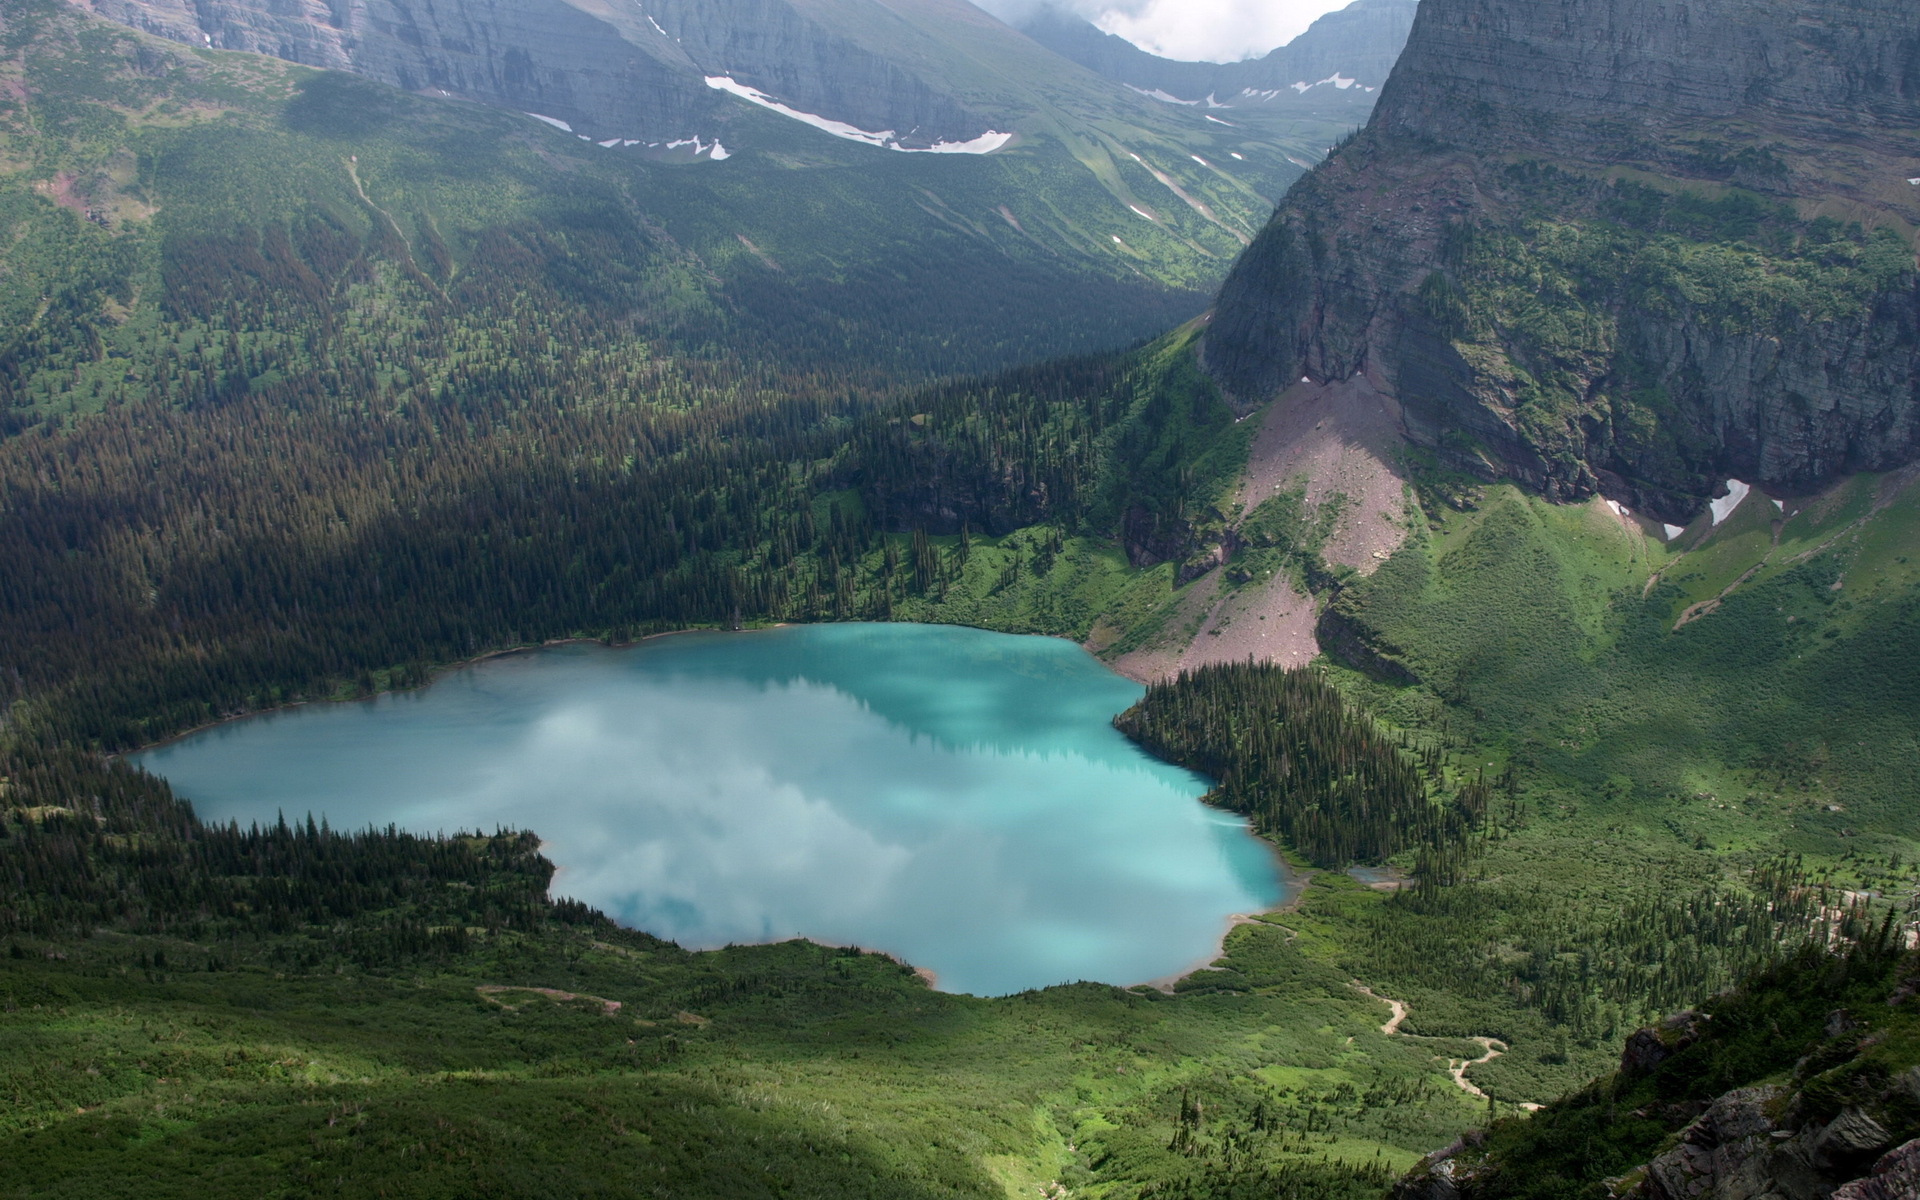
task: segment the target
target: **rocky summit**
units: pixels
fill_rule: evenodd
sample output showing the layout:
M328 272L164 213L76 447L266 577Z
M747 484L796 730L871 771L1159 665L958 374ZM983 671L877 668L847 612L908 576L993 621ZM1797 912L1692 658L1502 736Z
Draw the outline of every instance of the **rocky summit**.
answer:
M1789 6L1757 0L1666 5L1634 0L1427 0L1368 127L1294 190L1223 289L1205 349L1211 372L1244 406L1258 404L1294 380L1369 377L1398 398L1407 434L1475 475L1512 478L1560 499L1600 494L1677 522L1697 513L1728 475L1791 491L1910 460L1920 446L1914 379L1920 364L1920 299L1915 290L1913 229L1920 223L1920 8L1890 0L1838 0Z

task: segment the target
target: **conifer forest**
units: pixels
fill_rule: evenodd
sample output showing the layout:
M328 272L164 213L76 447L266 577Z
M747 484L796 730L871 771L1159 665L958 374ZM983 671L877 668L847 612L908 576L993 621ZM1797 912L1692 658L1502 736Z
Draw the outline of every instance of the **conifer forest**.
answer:
M1515 134L1455 81L1481 0L1424 0L1394 84L1340 74L1190 99L1096 70L1267 70L1133 56L1091 24L1040 80L973 70L978 46L1048 47L965 3L638 5L645 20L555 0L618 31L645 94L723 123L669 146L375 72L337 24L247 1L203 28L159 1L0 0L0 1197L326 1196L1219 1200L1898 1200L1920 1181L1920 492L1897 399L1859 429L1811 383L1747 426L1701 399L1810 376L1801 331L1860 392L1896 394L1915 333L1912 189L1831 183L1855 159L1920 173L1920 129L1875 99L1873 134L1814 153L1803 112L1763 151L1662 129L1594 151L1553 120ZM480 662L578 644L638 654L667 634L895 621L1067 639L1138 699L1097 724L1136 768L1193 780L1194 821L1250 840L1275 893L1163 980L1091 979L983 998L884 950L780 937L695 949L578 900L537 811L513 827L341 826L306 810L222 821L130 756L243 719L432 693ZM756 39L796 39L780 96L684 64L717 40L745 60ZM1513 141L1474 148L1377 116L1416 88ZM497 79L585 109L613 85L580 69ZM1396 0L1362 0L1313 37L1387 28ZM846 90L844 119L796 107L815 67ZM1550 0L1574 29L1608 28L1617 0ZM1766 5L1716 0L1709 17L1772 37ZM1074 831L1122 820L1090 801Z

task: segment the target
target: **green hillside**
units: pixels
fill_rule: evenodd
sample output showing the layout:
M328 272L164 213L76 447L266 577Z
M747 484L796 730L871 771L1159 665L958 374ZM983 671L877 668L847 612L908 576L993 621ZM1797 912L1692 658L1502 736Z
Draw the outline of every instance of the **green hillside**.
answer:
M725 363L722 391L755 370L860 387L1123 344L1192 314L1237 241L1206 250L1115 205L1103 186L1050 142L996 157L879 154L754 109L728 162L651 162L624 157L521 116L408 96L364 82L243 55L178 48L86 19L54 0L34 0L5 14L0 188L8 230L0 372L10 422L179 388L182 368L196 389L260 386L346 356L390 378L401 356L471 362L487 339L537 337L565 328L573 345L624 343L625 370L670 359Z
M1659 1155L1717 1088L1789 1080L1823 1123L1851 1097L1906 1130L1887 1082L1915 1066L1895 951L1916 897L1914 628L1920 497L1913 474L1861 475L1776 504L1760 493L1675 535L1601 501L1562 505L1404 453L1406 540L1366 573L1328 558L1344 502L1287 480L1248 512L1236 497L1260 424L1233 409L1195 362L1199 321L1131 350L1110 349L1191 316L1207 271L1202 228L1126 215L1094 171L1054 169L1045 137L983 161L869 152L751 109L725 162L635 161L514 114L429 100L261 58L163 45L36 0L0 16L0 315L0 1097L0 1194L454 1195L1364 1197L1476 1125L1506 1195L1590 1197L1597 1178ZM537 831L445 836L203 826L159 782L107 757L198 725L289 701L358 698L512 646L790 621L927 619L1076 637L1112 654L1201 636L1189 600L1279 577L1315 594L1326 662L1303 673L1232 664L1159 682L1121 726L1142 743L1219 781L1213 801L1249 815L1304 875L1298 899L1231 932L1220 960L1163 991L1085 984L991 1001L933 992L903 963L800 943L693 954L548 897ZM1635 1029L1748 979L1716 1041L1652 1081L1595 1087ZM1832 1009L1873 1003L1893 1014L1827 1033ZM1047 204L1038 223L994 215L1008 193Z

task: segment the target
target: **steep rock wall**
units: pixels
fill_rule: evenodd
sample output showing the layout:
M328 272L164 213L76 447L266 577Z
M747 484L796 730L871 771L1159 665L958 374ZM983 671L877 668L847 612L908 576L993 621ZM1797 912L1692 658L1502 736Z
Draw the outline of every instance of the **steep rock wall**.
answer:
M1641 0L1427 0L1369 127L1295 188L1224 285L1204 352L1211 371L1248 408L1302 376L1339 380L1371 366L1398 392L1410 435L1461 466L1571 499L1598 491L1673 519L1690 516L1724 477L1805 489L1844 472L1891 467L1920 454L1920 308L1911 245L1920 210L1920 65L1920 8L1887 0L1832 0L1812 6L1733 0L1682 5Z

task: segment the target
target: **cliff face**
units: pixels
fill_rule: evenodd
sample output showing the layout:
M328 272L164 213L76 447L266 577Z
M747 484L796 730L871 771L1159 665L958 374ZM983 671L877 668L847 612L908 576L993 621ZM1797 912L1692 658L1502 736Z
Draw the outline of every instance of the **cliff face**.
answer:
M1245 406L1304 376L1337 380L1367 370L1397 391L1411 436L1462 468L1514 478L1566 499L1599 492L1671 519L1689 516L1725 477L1805 489L1841 473L1894 466L1920 453L1920 311L1911 238L1920 218L1920 176L1920 8L1894 0L1837 0L1792 6L1767 0L1713 0L1683 5L1637 0L1427 0L1367 130L1297 186L1223 288L1205 351L1210 370Z

